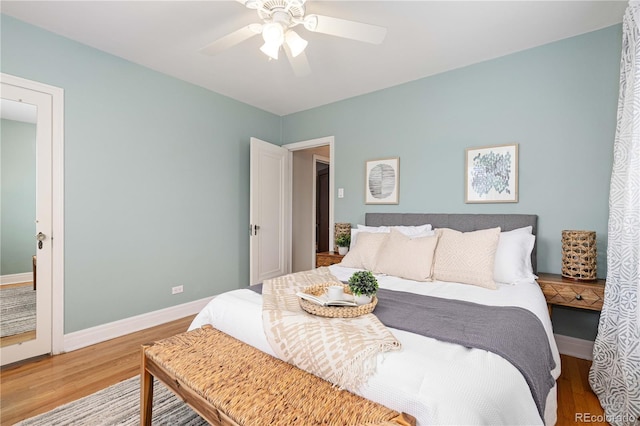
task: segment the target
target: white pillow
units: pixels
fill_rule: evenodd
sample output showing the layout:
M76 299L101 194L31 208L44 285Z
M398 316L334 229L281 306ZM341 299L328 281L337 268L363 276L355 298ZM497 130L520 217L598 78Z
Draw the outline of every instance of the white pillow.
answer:
M517 233L525 233L532 234L532 226L525 226L527 227L518 228L510 231L506 231L506 232ZM531 256L527 256L526 260L526 266L531 272L531 274L533 274L533 270L532 265Z
M403 234L410 237L421 237L435 235L435 233L432 229L431 223L417 226L379 226L377 227L358 224L356 229L352 229L351 234L351 242L350 249L355 246L355 242L357 238L358 233L362 232L379 233L389 233L391 228L399 231Z
M475 285L491 289L497 289L493 276L494 272L494 260L500 234L500 227L463 233L458 231L446 228L440 228L435 233L440 236L435 254L433 279L444 281L456 282Z
M349 251L342 260L340 264L341 266L368 270L371 271L375 270L378 254L381 248L385 243L389 236L389 233L378 233L362 232L359 237L357 243Z
M428 235L436 235L432 228L430 224L424 224L426 225L414 226L394 226L390 228L395 229L404 235L410 237L420 237Z
M520 228L518 228L510 231L506 231L503 233L525 233L532 234L532 226L528 226Z
M361 231L374 233L385 232L389 232L391 227L387 226L377 226L377 227L358 224L357 229Z
M430 236L412 238L405 235L397 229L392 229L388 239L379 252L376 265L376 272L416 281L432 281L433 264L434 254L438 240L438 236L434 235Z
M368 232L389 232L391 228L396 229L403 233L405 235L410 236L423 233L423 232L432 230L431 224L427 224L415 226L381 226L375 227L358 224L357 227L358 230Z
M531 234L533 227L527 227L501 233L496 251L494 266L494 281L507 284L516 284L520 282L532 282L538 277L533 272L531 260L531 255L535 242L535 236Z

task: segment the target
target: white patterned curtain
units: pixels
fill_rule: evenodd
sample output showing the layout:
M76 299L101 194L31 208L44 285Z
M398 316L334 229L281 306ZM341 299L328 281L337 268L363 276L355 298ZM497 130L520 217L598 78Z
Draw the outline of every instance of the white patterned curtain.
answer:
M589 376L590 383L605 411L606 420L613 425L628 426L640 424L640 329L640 309L639 305L640 281L640 29L640 2L630 1L623 20L623 36L617 123L614 145L614 157L609 200L608 244L607 257L607 276L604 305L600 318L597 337L594 345L593 362Z

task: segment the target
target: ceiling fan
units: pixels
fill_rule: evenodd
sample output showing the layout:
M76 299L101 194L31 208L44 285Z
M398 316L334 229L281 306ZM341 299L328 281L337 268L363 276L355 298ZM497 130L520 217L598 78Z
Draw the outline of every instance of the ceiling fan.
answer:
M282 47L290 61L296 74L300 76L308 74L310 70L304 51L308 43L293 28L301 24L306 30L374 44L381 44L386 35L386 28L379 26L326 16L313 14L306 15L305 6L306 0L236 0L247 8L256 10L263 23L254 23L239 29L211 43L199 51L204 54L213 56L246 40L261 33L265 44L259 49L269 57L277 60L280 49Z

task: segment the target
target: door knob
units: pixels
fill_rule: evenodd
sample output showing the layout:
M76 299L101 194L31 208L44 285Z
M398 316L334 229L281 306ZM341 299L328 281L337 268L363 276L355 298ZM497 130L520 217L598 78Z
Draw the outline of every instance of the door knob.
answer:
M39 232L36 236L36 238L38 242L38 249L42 249L43 245L43 241L46 239L46 235L41 232Z

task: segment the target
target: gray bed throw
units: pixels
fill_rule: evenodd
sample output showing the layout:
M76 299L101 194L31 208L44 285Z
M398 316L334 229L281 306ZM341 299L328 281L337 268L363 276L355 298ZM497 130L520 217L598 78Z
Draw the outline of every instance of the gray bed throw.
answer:
M385 326L402 330L471 348L483 349L501 356L517 368L522 374L530 388L540 416L543 421L547 395L555 382L550 372L555 368L555 363L543 325L535 315L526 309L515 307L489 306L463 301L440 298L384 289L378 289L378 302L374 313ZM250 286L251 290L261 293L261 285Z
M544 327L535 314L523 308L506 306L490 306L457 300L452 300L383 289L378 292L378 303L373 313L387 326L471 348L483 349L501 356L517 368L523 375L530 388L540 415L543 420L547 395L556 382L550 372L556 367Z

